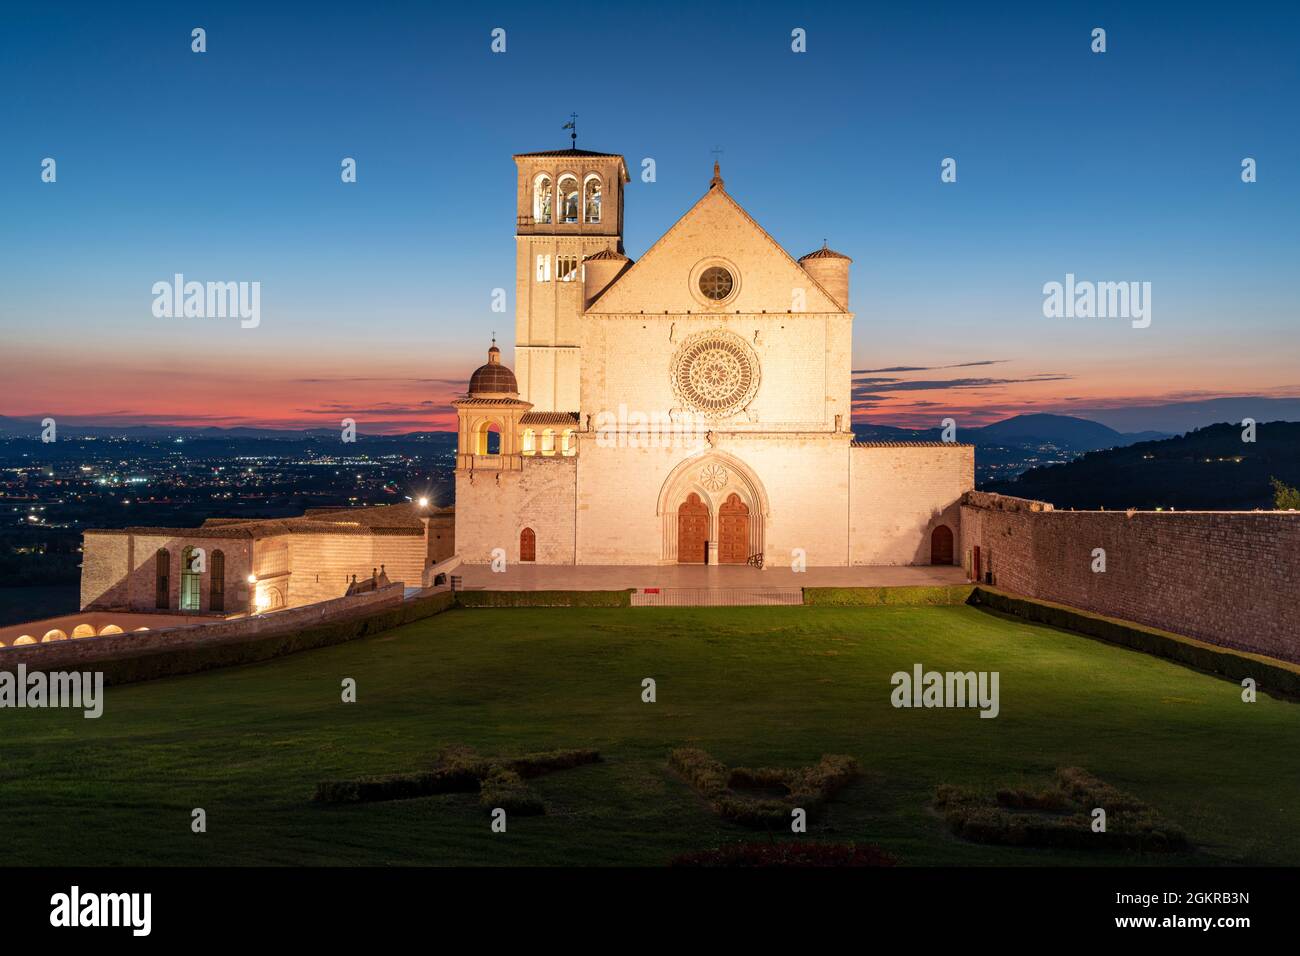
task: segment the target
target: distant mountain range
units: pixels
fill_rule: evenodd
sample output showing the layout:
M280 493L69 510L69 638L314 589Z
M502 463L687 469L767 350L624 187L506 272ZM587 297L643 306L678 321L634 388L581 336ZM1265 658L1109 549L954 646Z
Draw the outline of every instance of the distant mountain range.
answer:
M1170 437L1165 433L1146 431L1126 434L1096 422L1070 416L1037 413L1019 415L985 426L957 428L956 441L981 446L1013 446L1050 444L1063 450L1081 452L1132 444L1136 442ZM942 439L943 430L939 428L916 430L878 425L859 425L854 428L855 436L862 441L936 441Z
M59 419L57 426L58 437L116 437L145 441L173 440L177 438L188 440L214 440L259 439L298 441L317 439L339 440L340 428L284 429L237 427L155 425L99 425L65 424ZM0 416L0 438L39 438L42 431L40 420ZM455 437L454 431L427 431L388 435L367 433L361 425L357 434L358 441L377 440L398 440L407 441L424 439L443 441L449 436Z
M1181 436L1089 452L1069 462L1030 469L1013 480L991 481L981 486L985 490L1047 501L1059 508L1110 509L1246 510L1273 507L1272 477L1294 487L1300 487L1300 422L1259 423L1254 442L1243 442L1243 427L1228 422L1203 428Z

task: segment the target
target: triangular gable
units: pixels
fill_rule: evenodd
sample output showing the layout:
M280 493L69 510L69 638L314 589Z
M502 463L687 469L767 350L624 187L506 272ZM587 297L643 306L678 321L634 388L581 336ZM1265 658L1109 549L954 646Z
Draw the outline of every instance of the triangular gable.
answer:
M845 309L775 241L721 186L715 186L693 205L649 250L602 293L588 308L585 314L670 313L707 313L712 311L691 292L690 283L693 268L704 259L718 257L735 266L741 287L735 299L725 304L725 313L784 313L795 308L794 289L803 289L803 311L813 313L845 313Z

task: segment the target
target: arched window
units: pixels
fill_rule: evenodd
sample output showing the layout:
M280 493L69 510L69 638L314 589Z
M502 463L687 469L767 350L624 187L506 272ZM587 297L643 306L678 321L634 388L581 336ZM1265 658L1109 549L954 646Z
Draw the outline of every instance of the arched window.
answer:
M155 608L164 609L169 608L169 580L170 554L167 549L159 549L156 554Z
M180 610L200 610L200 601L201 573L194 568L195 550L192 546L186 546L182 553L181 569Z
M579 221L579 186L577 178L572 175L566 175L559 180L559 199L561 211L561 221L568 223L575 223Z
M472 446L473 454L481 456L488 455L499 455L501 446L501 431L499 423L492 421L483 421L474 427Z
M545 456L551 456L555 454L555 431L552 429L545 429L542 435L541 454Z
M534 455L536 451L536 435L535 430L530 428L523 431L521 439L523 455Z
M601 181L598 175L589 175L585 181L584 186L584 218L587 223L599 223L601 219Z
M534 207L533 216L535 222L548 224L552 222L553 195L551 178L546 174L541 174L536 178L534 186Z
M521 531L520 538L520 562L535 562L536 558L536 539L535 532L530 528L525 528Z
M218 549L213 551L211 559L210 574L210 586L209 607L210 611L224 611L225 575L225 559L224 552Z
M567 429L562 432L561 439L561 454L565 456L572 456L576 454L576 444L573 429Z

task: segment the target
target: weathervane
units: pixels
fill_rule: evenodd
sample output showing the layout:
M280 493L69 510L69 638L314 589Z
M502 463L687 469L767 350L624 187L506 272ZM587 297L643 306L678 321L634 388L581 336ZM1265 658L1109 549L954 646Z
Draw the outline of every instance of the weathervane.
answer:
M575 113L571 113L571 120L561 128L571 130L571 148L576 150L576 121L579 115Z

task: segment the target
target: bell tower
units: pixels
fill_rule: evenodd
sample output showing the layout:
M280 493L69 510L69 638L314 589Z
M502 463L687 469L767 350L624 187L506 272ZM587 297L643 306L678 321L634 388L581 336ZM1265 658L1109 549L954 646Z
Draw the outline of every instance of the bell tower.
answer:
M584 308L584 261L599 252L622 253L624 187L629 179L623 156L574 148L514 155L517 171L517 249L515 366L521 398L539 412L580 412L580 336L579 317Z

